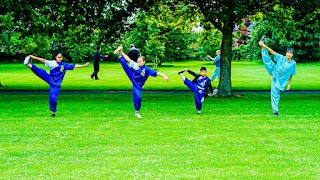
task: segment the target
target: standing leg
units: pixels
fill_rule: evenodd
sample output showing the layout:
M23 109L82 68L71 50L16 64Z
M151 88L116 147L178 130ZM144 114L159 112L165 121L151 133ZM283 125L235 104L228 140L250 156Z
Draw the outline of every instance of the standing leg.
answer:
M210 79L211 81L215 81L214 80L217 76L220 81L220 67L216 67Z
M98 64L96 63L94 63L94 70L91 76L92 79L97 79L97 74L99 70L98 68Z
M262 59L264 63L264 65L269 74L272 75L273 73L273 69L274 71L275 65L273 61L272 61L270 57L267 49L263 49L261 52L262 56Z
M139 113L139 111L141 108L142 99L141 94L142 96L142 89L139 87L135 85L133 85L133 99L135 111L135 116L139 118L143 118L142 117Z
M52 115L53 117L55 116L55 112L57 111L56 107L57 107L58 96L60 91L60 87L54 86L50 86L50 96L49 100L50 110L52 111Z
M271 93L271 101L272 109L274 113L274 115L278 115L278 110L279 112L278 106L280 99L280 89L279 89L275 86L276 80L275 78L272 78Z
M95 80L99 80L98 75L98 73L100 69L100 63L97 63L95 73L96 71L95 76Z

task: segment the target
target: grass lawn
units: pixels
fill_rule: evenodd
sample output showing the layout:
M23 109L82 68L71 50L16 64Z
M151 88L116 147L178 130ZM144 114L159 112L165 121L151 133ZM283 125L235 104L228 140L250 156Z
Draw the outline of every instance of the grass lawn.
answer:
M197 115L193 102L193 97L191 93L174 94L165 92L160 94L148 93L143 94L143 102L141 111L142 119L134 119L131 98L131 93L115 94L68 94L61 92L59 99L57 118L50 117L51 113L48 108L48 94L0 94L0 170L0 179L216 179L320 179L320 117L320 98L319 94L311 95L282 94L280 105L280 116L276 117L272 116L269 94L243 94L239 97L234 96L229 98L213 97L205 99L202 115ZM94 86L105 81L87 81L89 71L77 74L86 83L94 83ZM13 73L18 72L28 74L28 78L36 80L32 74L27 70L15 65L5 65L19 67L16 71L9 71ZM65 87L73 88L69 82L77 72L69 72L66 78ZM19 86L12 83L10 87L38 87L30 82L23 84L21 79ZM106 72L110 66L114 66L113 71L120 68L115 64L104 66ZM46 88L39 80L39 88ZM164 71L169 72L170 67L165 67ZM101 88L110 86L99 84ZM253 67L260 67L256 65L249 65ZM120 73L116 77L124 75ZM243 62L238 65L244 66Z
M62 90L131 90L131 84L129 80L126 76L120 64L116 62L102 62L99 73L100 81L92 81L89 77L93 70L93 65L82 69L76 69L73 71L68 71L63 82ZM237 62L232 62L232 82L233 90L270 90L271 81L271 77L265 69L261 61L247 62ZM157 68L159 71L164 73L170 78L169 82L163 81L161 77L154 78L150 77L146 83L145 90L187 90L187 87L183 84L181 78L176 74L181 70L187 68L199 73L200 67L205 66L208 70L208 75L210 78L215 67L215 65L209 61L186 61L184 62L165 63ZM2 63L0 66L0 80L3 86L0 90L48 90L48 85L35 75L27 68L21 64L8 64ZM320 63L307 63L303 64L297 63L297 74L293 78L293 82L291 86L291 90L320 90L319 75L320 77ZM35 64L48 71L50 70L41 64ZM218 81L217 79L213 82L213 86L218 87ZM185 76L192 78L189 74Z

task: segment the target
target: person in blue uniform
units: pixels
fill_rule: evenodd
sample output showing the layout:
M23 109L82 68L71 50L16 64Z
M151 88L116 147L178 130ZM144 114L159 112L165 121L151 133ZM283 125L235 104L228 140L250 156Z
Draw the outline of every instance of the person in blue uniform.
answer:
M183 78L184 83L187 87L193 91L194 95L194 101L198 114L201 114L202 104L206 95L207 90L208 86L210 90L209 96L212 96L212 87L210 79L207 76L207 71L205 67L201 67L200 72L200 74L197 74L187 69L183 70L177 73L181 76L182 80ZM192 81L191 81L183 75L184 71L185 73L186 71L195 77Z
M273 113L273 115L278 116L279 112L278 103L279 105L280 97L280 91L284 91L285 89L286 84L288 84L286 90L290 90L292 81L292 76L296 74L296 62L292 59L294 54L294 50L292 48L288 48L286 52L286 56L277 53L270 48L264 44L264 42L260 40L258 44L262 47L262 52L261 50L262 58L265 67L268 72L272 77L271 92L271 102ZM276 63L273 62L268 53L268 52L274 55L274 60Z
M135 113L135 117L139 118L143 118L142 117L139 113L140 108L141 110L141 104L142 100L141 95L143 88L144 90L144 85L149 76L153 76L154 77L158 76L158 75L163 77L166 82L170 79L162 73L149 68L145 64L146 60L144 56L140 56L136 62L130 59L128 55L127 55L123 52L123 48L124 47L120 46L114 51L114 54L118 54L119 58L119 60L125 72L132 83L133 91L133 97Z
M52 117L55 117L57 109L58 96L60 91L62 81L63 81L65 74L67 70L72 70L75 68L79 68L84 67L90 65L88 61L85 65L69 64L67 63L62 61L63 57L62 53L58 53L56 56L56 60L48 60L38 57L31 55L27 56L24 61L24 65L30 68L34 74L35 74L49 84L50 88L49 93L50 91L49 105L52 112ZM37 60L43 63L50 68L50 74L49 74L44 70L31 63L31 59Z
M210 79L212 83L214 81L217 76L219 81L220 79L220 69L221 61L220 63L221 55L221 51L219 50L217 50L216 53L217 56L214 58L213 58L209 55L208 54L208 58L215 62L216 63L216 67Z
M94 66L94 70L90 77L91 77L92 80L99 80L98 75L98 73L100 69L100 61L101 61L109 56L107 55L103 56L102 57L100 53L101 51L101 47L99 46L97 46L96 51L94 54L94 59L93 64Z
M129 58L135 62L137 62L137 61L140 56L140 50L135 47L134 44L131 44L130 47L130 49L127 55L129 56Z

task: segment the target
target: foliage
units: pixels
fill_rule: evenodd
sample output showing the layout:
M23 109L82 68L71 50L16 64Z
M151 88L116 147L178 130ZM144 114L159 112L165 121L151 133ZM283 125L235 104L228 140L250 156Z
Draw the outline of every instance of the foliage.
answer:
M281 54L285 54L287 48L291 47L295 49L294 55L294 59L299 62L316 61L320 61L320 48L319 44L320 34L320 25L318 20L320 17L320 9L311 10L304 16L300 19L296 19L297 10L292 8L288 7L275 6L273 10L269 15L265 15L262 21L256 24L252 39L249 43L249 50L253 52L254 58L260 58L260 47L258 47L257 43L262 35L267 35L266 43L269 47L273 49L277 52ZM275 18L278 21L274 21Z
M124 30L122 20L138 10L146 10L155 3L154 1L143 2L135 0L128 2L106 0L98 1L74 1L60 0L56 1L50 0L47 1L37 0L30 2L22 0L2 0L0 3L0 19L4 19L0 23L0 38L2 57L9 59L17 55L23 56L32 53L48 59L51 52L53 57L59 50L63 53L67 60L76 62L86 60L91 57L96 45L110 44L116 41Z
M185 60L190 58L190 53L192 52L191 43L192 45L191 31L193 23L190 21L191 15L187 16L188 9L189 8L182 4L179 4L171 6L166 4L159 4L148 12L140 12L136 15L134 20L130 26L135 27L129 30L123 38L122 41L128 48L128 44L134 43L136 47L140 49L142 53L148 55L148 59L156 60L156 58L160 58L162 62L171 62L175 60Z

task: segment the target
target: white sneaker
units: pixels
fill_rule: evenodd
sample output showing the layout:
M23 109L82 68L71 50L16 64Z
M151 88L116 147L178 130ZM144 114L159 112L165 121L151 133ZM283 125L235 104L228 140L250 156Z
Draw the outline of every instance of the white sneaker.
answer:
M143 118L142 117L138 112L137 114L136 112L135 117L139 118Z
M121 49L124 49L122 48L124 47L120 46L114 51L114 54L119 54Z
M201 114L201 110L198 110L198 114Z
M30 57L28 55L23 62L23 63L26 67L30 62Z

